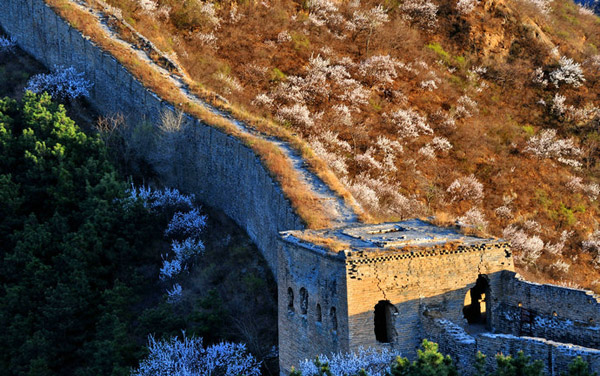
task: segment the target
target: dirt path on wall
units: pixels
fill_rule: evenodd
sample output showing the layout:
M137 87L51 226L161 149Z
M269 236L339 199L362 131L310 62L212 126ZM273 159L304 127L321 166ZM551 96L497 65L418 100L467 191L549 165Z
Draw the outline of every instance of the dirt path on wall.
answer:
M145 51L120 38L119 34L109 26L107 15L91 7L85 1L81 0L73 3L96 17L106 33L115 41L132 51L140 58L179 88L182 94L186 96L192 102L205 108L216 115L227 119L237 127L241 132L265 139L274 144L287 156L298 174L301 181L305 183L321 201L327 211L332 223L335 227L357 222L358 216L351 207L346 204L343 198L338 195L314 173L308 169L308 165L299 153L286 142L265 135L249 127L243 122L235 118L230 114L211 105L189 91L188 84L184 81L182 72L172 73L157 64L149 55L148 48L152 48L153 52L168 60L167 56L156 48L150 41L138 34L138 37L145 39ZM109 6L98 0L97 3L107 8ZM178 64L172 63L177 68Z

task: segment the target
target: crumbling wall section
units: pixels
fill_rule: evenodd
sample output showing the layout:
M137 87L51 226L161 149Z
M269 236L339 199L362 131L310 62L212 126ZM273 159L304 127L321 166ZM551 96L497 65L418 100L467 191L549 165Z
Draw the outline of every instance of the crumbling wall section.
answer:
M157 172L162 183L196 195L202 201L221 210L237 222L249 235L263 253L273 273L277 273L277 240L279 231L303 228L303 224L279 186L263 165L257 155L239 140L203 123L194 118L185 115L180 127L167 134L156 130L162 115L170 113L176 119L177 114L173 107L147 89L113 57L68 24L41 0L1 0L0 25L7 33L16 38L20 47L49 67L56 65L71 66L84 73L87 79L94 83L89 102L103 115L123 114L132 128L127 134L138 153L142 154Z
M516 355L520 350L533 359L541 360L544 365L544 371L549 376L558 376L564 373L568 370L568 366L576 357L581 356L583 360L587 362L591 370L596 371L600 371L600 350L550 341L542 338L526 337L519 337L507 334L497 334L486 333L476 336L477 349L487 356L487 364L491 369L495 369L495 354L512 355Z
M444 354L451 354L453 360L462 374L472 374L475 370L473 366L475 357L477 353L477 344L475 338L467 333L461 326L457 325L452 322L442 318L425 317L423 321L424 336L429 340L438 343L440 352Z
M526 281L514 273L507 272L503 275L502 282L504 291L498 309L499 314L494 316L493 326L497 332L511 334L517 336L527 336L545 338L554 341L579 345L592 348L600 349L600 297L588 291L546 284L540 284Z
M499 354L515 356L519 351L523 351L525 355L531 356L532 360L540 360L543 365L545 374L549 376L558 376L566 372L570 363L578 356L588 363L592 371L600 371L600 350L574 345L559 343L541 338L529 337L519 337L508 334L483 333L471 335L455 324L442 318L427 317L423 322L426 337L438 343L440 352L451 355L460 371L466 375L471 375L476 371L474 366L478 351L486 356L486 370L496 371L496 363L495 356Z

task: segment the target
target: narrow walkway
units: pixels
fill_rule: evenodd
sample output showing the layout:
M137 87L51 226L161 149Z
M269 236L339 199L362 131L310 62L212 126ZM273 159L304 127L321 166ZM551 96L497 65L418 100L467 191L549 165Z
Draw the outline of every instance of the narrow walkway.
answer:
M87 12L95 16L105 31L111 38L132 51L141 59L145 61L163 76L171 80L189 100L205 108L216 115L227 119L243 132L269 141L278 146L289 159L298 173L300 179L310 187L316 196L320 198L331 219L333 227L341 226L357 222L358 217L354 210L346 204L342 197L338 195L314 173L310 171L307 164L298 152L291 147L287 142L267 136L249 127L243 122L235 118L231 114L213 106L191 93L183 78L183 72L175 73L170 72L157 64L152 60L148 52L138 48L120 38L117 32L110 27L107 21L109 16L92 8L82 0L73 2ZM144 39L146 47L151 46L154 52L167 59L166 55L160 51L149 41L138 33L138 37ZM107 4L97 0L105 9L109 9ZM173 64L176 68L178 64Z

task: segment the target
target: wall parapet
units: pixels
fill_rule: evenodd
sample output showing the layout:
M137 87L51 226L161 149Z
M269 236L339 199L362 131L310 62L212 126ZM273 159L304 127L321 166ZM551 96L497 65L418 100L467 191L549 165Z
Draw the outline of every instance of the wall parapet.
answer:
M223 211L244 229L262 252L275 275L277 271L277 240L279 231L304 228L304 223L296 213L281 188L253 150L240 140L191 116L184 116L180 130L157 143L148 142L139 145L139 151L149 156L148 160L157 173L161 183L194 194L201 200ZM77 70L85 73L87 79L94 83L88 100L103 115L123 114L127 119L146 124L157 125L164 114L178 115L173 106L148 89L111 55L70 25L58 15L42 0L3 0L0 15L0 26L10 35L15 37L20 47L48 67L57 65L72 66Z

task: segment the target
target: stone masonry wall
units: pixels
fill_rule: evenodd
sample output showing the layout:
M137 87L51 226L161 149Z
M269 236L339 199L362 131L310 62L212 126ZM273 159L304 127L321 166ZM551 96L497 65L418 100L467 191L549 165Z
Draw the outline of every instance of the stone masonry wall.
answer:
M494 355L500 353L507 355L514 355L521 351L530 356L534 359L541 360L544 365L544 370L548 376L558 376L564 373L568 370L568 366L577 356L581 356L588 364L591 370L596 372L600 371L600 350L555 342L541 338L525 337L518 337L513 335L484 333L476 336L477 350L487 355L487 364L493 368L495 364Z
M600 371L600 350L555 342L540 338L528 337L519 337L508 334L483 333L471 336L454 324L444 319L436 318L429 318L424 321L425 334L429 339L439 343L441 353L451 354L460 371L467 375L473 374L475 370L474 365L477 352L485 354L488 369L496 370L495 354L499 354L515 356L520 350L533 359L542 361L546 376L558 376L566 372L570 363L579 355L585 360L593 371Z
M318 248L312 248L297 244L281 241L280 253L278 259L279 266L278 291L279 349L281 374L288 374L292 365L297 367L300 360L311 359L320 354L329 354L333 352L348 352L348 340L347 309L344 259L342 255L330 254ZM305 289L307 296L304 314L301 289ZM289 288L293 293L293 310L289 306ZM321 316L319 320L317 304L320 306ZM335 315L332 315L332 308L335 308Z
M559 342L570 343L593 348L600 349L600 298L589 291L575 289L545 284L539 284L526 281L512 273L506 273L503 278L504 293L501 299L499 307L501 314L495 316L493 325L497 332L511 334L517 336L528 336L545 338Z
M512 257L506 242L486 245L465 246L453 251L432 252L422 251L394 254L389 251L382 251L377 254L369 252L354 252L347 257L347 279L350 349L355 351L359 346L388 347L410 358L415 356L415 351L423 337L423 330L421 322L423 314L437 314L461 327L466 324L462 311L466 294L475 284L479 274L487 275L492 296L489 300L488 313L494 309L497 294L501 294L500 275L502 270L513 270ZM397 308L398 314L393 321L396 334L395 339L392 343L381 343L376 340L374 332L374 307L381 300L388 300Z
M95 83L89 100L102 115L123 114L131 126L148 125L130 133L131 137L137 137L138 151L146 155L147 159L156 170L162 183L196 195L202 201L223 211L240 225L249 235L263 253L273 273L277 273L276 246L279 231L303 228L303 224L280 189L253 151L238 140L187 115L179 132L159 137L152 127L158 124L162 113L174 112L173 108L147 89L109 54L105 52L62 19L41 0L0 0L0 26L10 35L16 38L20 47L49 67L56 65L71 66L85 74L87 79ZM140 129L147 134L140 136Z

